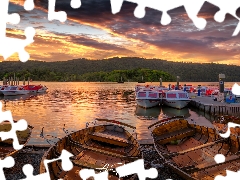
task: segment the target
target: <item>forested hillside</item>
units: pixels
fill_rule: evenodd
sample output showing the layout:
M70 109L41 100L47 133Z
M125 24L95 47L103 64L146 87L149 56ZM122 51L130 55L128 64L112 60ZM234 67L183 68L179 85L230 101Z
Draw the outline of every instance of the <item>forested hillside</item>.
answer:
M148 59L128 57L122 58L115 57L115 58L100 60L74 59L74 60L53 62L29 61L25 63L20 62L11 62L7 61L0 63L0 77L11 77L15 71L17 77L30 77L34 80L42 80L51 81L55 80L60 81L64 80L69 81L114 81L121 76L124 76L124 80L137 81L142 76L146 77L145 81L158 81L160 74L166 72L164 78L175 79L176 76L180 76L181 81L202 81L211 82L218 81L218 76L221 72L226 75L226 81L233 82L240 82L240 66L209 63L208 64L202 63L192 63L174 62L157 59ZM157 70L159 74L155 78L154 75L146 75L146 69ZM126 75L127 72L121 71L118 72L113 70L136 70L135 74L131 76ZM140 69L145 69L145 73L140 71ZM116 76L113 78L106 78L111 76ZM113 74L105 74L110 72ZM102 75L105 78L101 78Z

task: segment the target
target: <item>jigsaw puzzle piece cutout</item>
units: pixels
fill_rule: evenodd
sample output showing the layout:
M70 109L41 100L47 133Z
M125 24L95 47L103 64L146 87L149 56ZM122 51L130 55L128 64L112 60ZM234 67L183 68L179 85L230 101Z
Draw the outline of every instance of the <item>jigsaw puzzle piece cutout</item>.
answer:
M15 162L13 157L9 156L7 157L6 158L2 160L1 158L0 161L0 178L1 180L5 180L6 179L4 173L3 168L10 168L14 166Z
M72 8L76 9L81 7L81 0L71 0L71 3L70 4Z
M158 174L158 172L156 168L151 168L147 170L144 167L144 161L142 158L131 163L126 164L122 166L116 168L116 170L119 175L119 177L123 177L137 173L139 180L145 180L146 178L150 178L152 179L157 178Z
M26 46L34 42L33 36L34 38L35 34L35 29L31 27L27 27L25 30L24 35L25 33L26 38L25 40L13 38L6 37L3 39L1 40L5 43L1 43L0 46L0 54L2 54L5 60L9 57L16 52L20 55L19 56L20 61L25 62L30 58L29 52L28 54L25 50L25 48ZM12 48L9 48L10 47Z
M13 38L6 37L6 24L9 23L13 24L17 24L20 22L20 18L19 14L15 13L11 14L8 14L9 0L2 0L4 1L0 1L0 40L1 41L0 48L0 53L4 58L5 60L9 57L16 52L18 53L19 57L19 58L22 62L26 62L29 59L30 55L25 51L25 47L30 44L34 41L33 38L35 34L35 32L34 28L30 27L29 27L25 29L25 33L26 39L24 40Z
M0 2L0 18L1 16L0 21L0 39L5 38L6 36L6 24L9 23L14 24L18 24L20 22L20 18L19 14L15 13L11 14L8 14L9 0L3 0L1 1Z
M187 13L189 18L193 21L194 25L199 29L204 29L206 27L207 21L203 18L199 18L198 15L199 12L205 2L205 0L199 0L195 1L189 0L184 0L184 5L186 12Z
M33 10L35 5L34 4L34 0L25 0L24 7L24 9L27 11L29 11Z
M230 128L239 127L240 127L240 125L235 123L229 122L228 121L227 128L228 126L227 132L223 134L221 133L219 133L220 136L224 138L228 138L229 137L231 132L230 129Z
M82 169L82 171L81 169L79 173L80 177L84 180L87 180L88 178L93 177L94 179L95 180L108 180L108 171L106 171L96 174L94 170L92 169Z
M240 171L236 172L231 171L227 170L226 171L226 176L225 177L221 175L217 175L214 180L231 180L240 179Z
M70 153L64 149L63 149L59 158L57 158L49 160L45 159L44 161L44 165L46 170L46 172L41 174L35 175L33 175L33 169L32 165L28 164L24 165L22 169L24 174L26 175L26 178L21 180L50 180L50 176L48 166L48 164L56 161L61 160L62 164L61 165L63 170L66 171L70 171L73 167L73 165L70 159L70 157L74 156L74 155Z
M232 87L232 93L236 95L240 95L240 87L236 82ZM240 29L240 26L239 27Z
M146 7L157 10L162 11L162 15L161 22L162 25L167 25L171 22L171 18L168 13L168 11L172 10L179 7L184 6L190 18L198 28L203 29L206 25L206 20L202 18L197 17L197 15L203 4L204 4L205 0L191 1L193 0L170 0L166 1L162 0L147 0L149 1L143 0L126 0L126 1L138 4L134 12L135 17L139 18L143 18L144 17L146 12L145 9ZM121 9L124 0L111 0L112 13L114 14L118 13Z
M32 165L30 164L25 164L22 169L23 172L26 176L27 177L23 180L50 180L50 176L48 172L41 174L35 175L37 176L33 175L33 173L34 169Z
M8 111L2 112L2 102L0 102L0 123L1 123L7 120L8 121L11 123L11 127L12 127L10 131L6 132L0 132L0 136L3 141L7 139L13 139L13 148L16 150L20 150L23 146L24 145L20 145L18 139L16 132L17 131L22 131L26 129L27 129L28 125L26 121L24 119L20 120L15 123L13 120L12 116L11 111Z
M48 19L49 21L58 20L61 22L65 22L67 19L67 15L65 11L63 11L55 12L55 8L56 0L48 0Z
M230 0L226 1L222 0L206 0L210 3L220 8L220 10L215 14L214 19L218 22L223 22L225 20L226 14L230 14L231 15L240 21L240 19L237 15L236 13L238 9L240 6L240 1L238 0ZM232 36L237 36L240 30L240 24L239 22Z
M240 1L232 0L227 0L229 1L223 0L206 0L210 3L220 8L220 10L215 14L214 19L218 22L223 22L225 19L226 14L230 14L236 18L239 19L239 18L236 14L237 10L240 6Z

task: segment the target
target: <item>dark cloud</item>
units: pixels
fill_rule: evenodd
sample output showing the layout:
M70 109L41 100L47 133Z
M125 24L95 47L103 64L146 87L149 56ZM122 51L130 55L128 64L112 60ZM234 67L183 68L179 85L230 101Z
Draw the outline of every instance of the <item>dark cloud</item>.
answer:
M93 39L88 38L84 36L76 36L73 35L69 36L69 41L77 44L87 46L87 47L91 47L102 50L111 51L121 52L128 53L133 53L133 52L129 50L119 46L115 45L102 42L99 42Z

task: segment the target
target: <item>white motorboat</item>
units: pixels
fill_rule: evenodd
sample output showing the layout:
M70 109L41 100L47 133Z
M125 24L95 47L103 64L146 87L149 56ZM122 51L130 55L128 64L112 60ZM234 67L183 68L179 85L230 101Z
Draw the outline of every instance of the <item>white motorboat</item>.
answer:
M24 95L29 93L29 90L25 90L22 86L9 86L3 90L0 91L6 96L11 96L20 95Z
M45 86L41 86L37 91L37 93L45 93L46 92L48 88Z
M170 90L163 93L163 104L168 105L166 106L172 107L177 109L181 109L187 106L190 101L190 98L188 97L188 93L184 91L180 90Z
M149 89L141 89L136 92L136 101L138 106L145 108L149 108L154 107L159 105L161 100L160 95L161 97L161 92L155 90Z
M3 90L8 87L7 85L4 85L0 86L0 95L3 95L2 90Z

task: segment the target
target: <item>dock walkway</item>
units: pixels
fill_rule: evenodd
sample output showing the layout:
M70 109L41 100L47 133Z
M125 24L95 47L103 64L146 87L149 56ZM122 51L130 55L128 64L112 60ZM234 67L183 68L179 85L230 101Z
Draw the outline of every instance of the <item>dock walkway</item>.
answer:
M240 115L240 103L234 103L228 104L230 103L214 101L211 97L205 96L197 96L193 98L192 98L190 102L190 105L197 108L202 111L206 113L208 113L212 115Z

